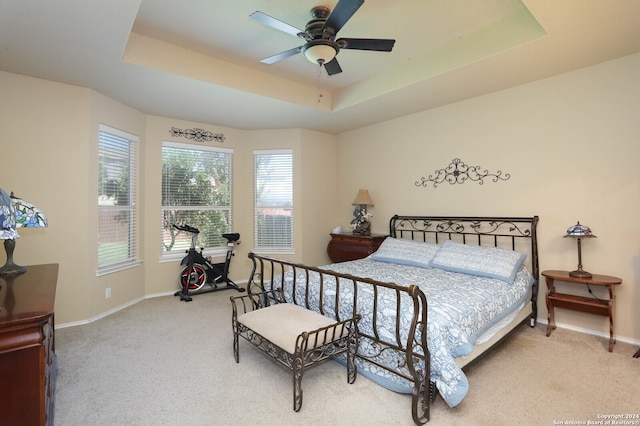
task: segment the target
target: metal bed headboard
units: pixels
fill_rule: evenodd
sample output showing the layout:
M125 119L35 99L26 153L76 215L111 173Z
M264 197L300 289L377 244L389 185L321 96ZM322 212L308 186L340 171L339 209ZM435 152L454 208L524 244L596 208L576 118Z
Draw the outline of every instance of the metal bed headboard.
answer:
M532 294L533 313L534 319L537 315L537 297L540 273L539 268L537 233L538 216L526 217L458 217L436 216L407 216L395 215L390 219L389 228L390 236L396 238L405 238L427 242L441 243L448 239L471 245L499 247L526 253L528 257L524 264L528 265L534 279Z

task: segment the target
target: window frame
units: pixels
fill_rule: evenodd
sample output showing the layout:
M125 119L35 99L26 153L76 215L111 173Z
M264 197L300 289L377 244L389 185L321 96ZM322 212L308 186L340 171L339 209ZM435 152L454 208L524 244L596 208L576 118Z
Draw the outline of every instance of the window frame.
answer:
M163 141L161 157L164 165L164 149L169 148L199 151L222 153L229 155L228 167L229 171L228 175L229 181L228 185L229 197L229 204L226 206L182 206L177 210L190 211L226 211L228 219L227 228L224 233L232 232L233 226L233 171L234 149L230 148L205 145L200 145L169 141ZM184 258L185 254L185 250L179 248L166 251L163 243L163 233L165 232L164 213L166 209L176 210L176 206L167 206L163 204L162 196L161 194L160 219L161 226L160 262L172 262ZM227 249L226 242L221 239L220 246L210 246L204 247L204 256L224 256ZM190 241L191 235L185 236L184 239ZM202 247L199 239L196 247ZM191 227L197 224L190 223ZM161 175L161 181L165 178Z
M138 266L142 263L140 259L139 203L139 137L104 124L100 124L98 134L98 182L97 231L97 263L96 276L102 276ZM105 191L104 187L105 182L100 180L103 172L102 156L108 155L107 148L102 145L106 142L103 138L103 134L114 139L120 139L120 142L127 141L128 147L128 164L129 170L126 177L129 181L127 198L129 204L122 206L115 206L101 205L100 199ZM101 213L110 212L130 212L127 235L127 259L103 262L100 261L101 243ZM117 231L114 227L111 231L115 234Z
M253 151L254 174L253 183L253 214L254 236L254 246L253 251L258 254L295 254L295 225L294 192L294 160L293 149L287 148L285 149L262 149ZM259 156L280 155L287 154L290 158L290 170L288 170L290 182L290 197L289 204L278 204L267 206L258 206L259 174L257 161ZM289 223L290 234L287 238L291 240L289 246L276 246L260 245L259 230L259 209L269 208L290 211L290 225Z

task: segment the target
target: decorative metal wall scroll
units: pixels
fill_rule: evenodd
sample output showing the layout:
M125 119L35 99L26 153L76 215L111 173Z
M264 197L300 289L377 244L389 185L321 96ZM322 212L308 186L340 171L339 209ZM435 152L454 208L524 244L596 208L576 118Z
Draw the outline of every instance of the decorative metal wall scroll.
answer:
M420 180L415 182L415 186L420 186L427 187L429 183L433 183L434 189L437 185L446 181L450 184L462 184L468 180L475 181L482 186L485 178L490 177L495 182L502 180L509 180L510 174L504 174L499 170L492 174L485 170L480 172L480 166L471 166L467 165L458 158L454 158L450 164L445 168L435 171L435 176L429 175L429 178L421 177Z
M214 140L223 144L226 138L223 133L212 133L212 132L197 128L189 129L184 129L184 130L173 127L171 127L170 131L169 131L172 137L183 137L200 142L210 141Z

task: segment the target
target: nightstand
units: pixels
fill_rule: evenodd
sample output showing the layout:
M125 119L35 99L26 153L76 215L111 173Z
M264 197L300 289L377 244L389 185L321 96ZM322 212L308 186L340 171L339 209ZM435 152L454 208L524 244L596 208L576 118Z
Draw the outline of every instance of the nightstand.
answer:
M541 273L546 279L547 288L546 297L546 303L548 311L548 323L546 337L550 336L551 332L556 329L554 314L554 308L556 307L575 310L609 317L610 327L610 331L609 352L611 352L616 341L614 333L614 322L615 286L623 283L621 278L610 276L593 274L591 278L580 278L570 276L568 271L552 270L548 270ZM586 297L575 295L556 292L554 284L555 280L559 281L587 285L607 286L609 293L609 299L599 299L595 297Z
M332 262L336 263L364 258L377 250L382 242L386 237L386 235L373 234L365 236L351 233L340 233L338 234L332 233L330 242L328 243L327 250L328 255Z

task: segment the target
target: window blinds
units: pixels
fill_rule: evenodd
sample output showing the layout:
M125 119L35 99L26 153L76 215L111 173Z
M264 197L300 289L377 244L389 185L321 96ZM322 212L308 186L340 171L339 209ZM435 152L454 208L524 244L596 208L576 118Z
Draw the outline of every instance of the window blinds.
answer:
M100 125L98 142L98 274L107 273L127 267L138 262L138 239L137 232L138 228L137 201L137 137L107 126Z
M169 257L177 253L183 254L190 245L191 235L175 230L173 224L186 224L199 229L198 246L207 248L222 247L227 241L220 235L231 231L232 207L232 170L233 150L223 148L168 142L164 142L162 152L162 257Z
M254 152L254 238L256 251L271 252L293 252L293 159L292 150L261 150Z

